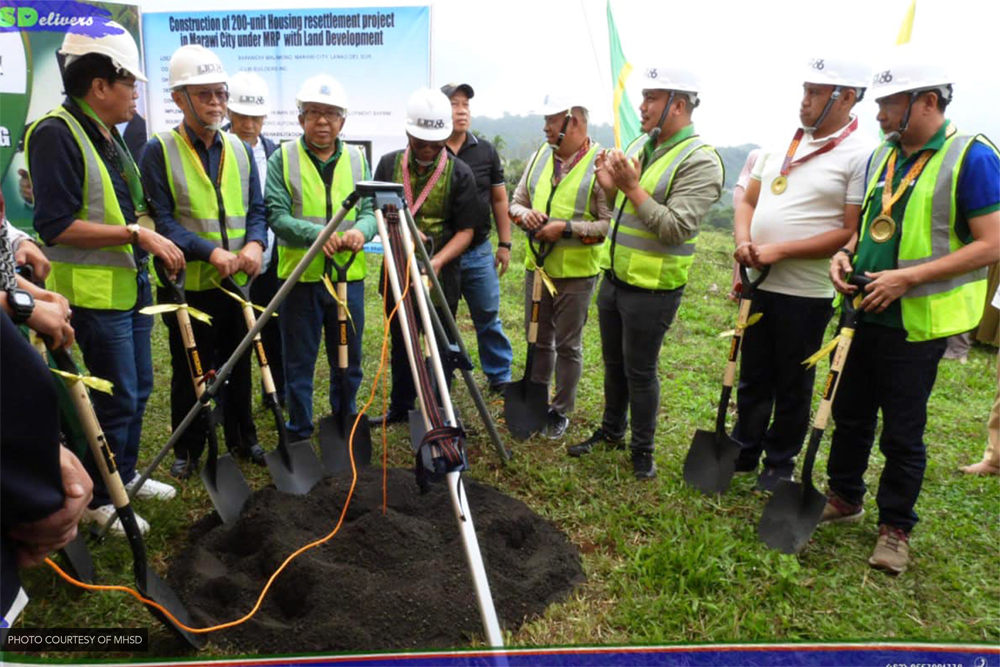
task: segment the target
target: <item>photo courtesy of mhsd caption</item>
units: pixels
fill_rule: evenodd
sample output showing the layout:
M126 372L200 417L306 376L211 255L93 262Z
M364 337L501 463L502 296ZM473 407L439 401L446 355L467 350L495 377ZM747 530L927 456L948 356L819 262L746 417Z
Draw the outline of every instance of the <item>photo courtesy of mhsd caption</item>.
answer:
M148 628L16 628L3 631L2 651L31 652L54 651L147 651L149 646Z

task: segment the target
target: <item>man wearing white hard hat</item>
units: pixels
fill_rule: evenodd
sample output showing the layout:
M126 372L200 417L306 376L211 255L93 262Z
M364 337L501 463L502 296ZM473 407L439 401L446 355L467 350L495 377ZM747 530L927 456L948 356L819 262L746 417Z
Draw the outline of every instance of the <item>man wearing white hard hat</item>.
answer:
M881 410L882 424L879 447L885 459L877 490L879 536L868 564L893 574L903 573L909 563L909 536L918 519L914 509L921 489L927 457L923 434L927 417L927 405L948 336L974 328L982 316L987 291L986 267L1000 255L1000 161L996 147L981 135L965 134L946 118L945 111L952 99L954 80L931 53L908 45L897 47L875 70L869 92L879 105L878 120L886 139L868 160L865 195L859 231L831 258L830 277L836 289L850 299L858 289L845 283L850 272L863 274L873 279L862 292L862 316L841 379L832 413L835 423L827 469L829 482L828 501L820 521L849 524L861 519L866 488L864 478Z
M167 77L174 103L183 114L180 125L151 139L142 156L142 172L158 229L184 251L187 261L185 289L188 304L212 316L212 325L191 321L203 368L212 369L220 367L233 353L246 327L240 304L217 287L226 276L242 285L259 273L266 244L266 215L257 168L250 149L238 136L220 131L225 121L229 94L226 71L215 53L199 45L183 45L172 55ZM264 466L264 452L258 443L252 415L250 356L248 351L236 364L230 377L219 393L227 448L238 456ZM188 366L187 356L174 315L165 314L171 352L171 425L176 428L196 400ZM192 424L175 446L175 460L170 473L184 479L195 472L207 435L203 421ZM159 301L169 301L168 294L161 290Z
M408 100L406 122L407 148L383 155L376 169L375 180L403 184L406 203L431 253L432 268L439 277L448 307L453 315L456 311L460 295L459 259L472 240L475 226L482 216L474 173L466 164L448 152L445 144L452 132L452 111L449 99L441 91L422 88L414 92ZM398 319L394 318L391 324L392 346L391 357L392 383L390 404L387 413L371 420L373 425L397 423L405 421L416 400L416 393ZM388 313L396 303L390 294L384 294L385 306ZM445 349L448 341L438 340L439 348Z
M230 77L228 112L230 125L222 129L234 133L249 146L257 168L262 191L266 200L267 161L279 146L261 132L270 108L269 88L263 78L253 72L241 71ZM267 231L267 248L263 255L260 273L251 285L250 298L254 303L262 305L269 303L279 287L278 282L274 232L269 227ZM284 406L284 388L285 384L280 327L277 319L271 319L261 332L262 343L270 363L273 382L280 401ZM265 391L262 386L262 402L266 402Z
M134 117L138 83L145 81L135 40L120 25L111 22L108 36L97 37L68 32L60 52L67 57L63 77L67 100L32 126L26 138L26 154L35 192L34 226L48 246L45 252L52 264L46 285L65 297L72 308L72 323L89 373L113 382L113 394L93 393L96 411L125 483L133 482L145 407L153 385L151 346L152 317L138 311L153 302L147 266L150 253L164 261L171 272L184 268L184 257L176 245L153 230L138 168L115 126ZM102 523L114 515L113 504L92 462L89 470L95 482L94 497L84 518ZM138 496L168 499L176 493L171 486L147 479ZM112 532L124 534L120 523L114 523ZM145 531L149 525L139 517L139 526Z
M363 376L361 367L366 259L362 247L377 231L370 198L364 198L348 214L342 227L325 245L324 254L316 257L285 299L279 320L283 338L289 436L294 440L308 439L313 432L313 377L322 333L324 335L329 370L329 403L333 414L357 413L355 397ZM304 81L296 97L303 136L292 142L285 142L269 161L266 193L269 221L277 237L277 268L279 280L287 279L315 239L359 181L370 179L370 171L362 148L346 144L340 136L346 121L348 103L345 91L333 77L321 73ZM336 358L338 342L337 315L338 305L321 280L325 274L335 283L339 276L333 264L347 265L347 304L352 324L348 329L348 395L342 397Z
M595 164L601 147L588 136L588 111L578 98L546 96L539 114L543 116L546 141L532 156L513 195L511 212L516 222L534 236L530 244L549 243L555 245L542 263L542 270L551 278L555 291L543 290L539 309L536 349L531 371L532 381L547 384L555 373L555 389L544 434L551 439L562 439L568 426L583 368L583 332L599 270L600 245L606 235L611 215L603 189L597 186ZM525 255L525 327L530 325L536 259L530 247Z
M617 150L603 152L597 160L598 180L615 209L608 235L602 247L600 267L604 274L597 300L602 343L605 406L601 427L587 440L568 449L571 456L585 455L600 444L623 448L626 428L631 420L631 455L634 478L645 481L656 476L653 454L657 415L660 403L657 367L662 341L677 312L693 258L699 223L722 192L724 173L722 162L715 149L696 136L691 120L693 110L699 103L700 82L693 72L682 67L653 67L642 69L643 101L640 107L643 133L624 152Z
M757 491L772 492L780 479L790 479L808 428L815 369L801 362L819 349L832 312L834 291L828 279L829 257L849 240L857 228L864 191L864 170L874 143L858 131L858 118L851 113L868 83L869 65L829 53L820 53L803 64L799 125L789 143L764 152L756 163L747 190L735 212L736 260L754 272L769 266L767 277L755 292L751 313L762 313L758 322L746 330L742 343L737 401L739 415L732 435L743 447L735 466L738 474L756 471L762 452L766 454L756 485Z

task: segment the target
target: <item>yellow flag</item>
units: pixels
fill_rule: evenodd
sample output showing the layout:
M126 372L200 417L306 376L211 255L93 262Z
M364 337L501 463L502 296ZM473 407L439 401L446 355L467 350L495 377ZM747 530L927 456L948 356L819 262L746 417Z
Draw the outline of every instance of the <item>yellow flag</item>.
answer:
M897 38L896 43L898 45L910 42L915 13L916 0L911 0L910 4L900 28Z

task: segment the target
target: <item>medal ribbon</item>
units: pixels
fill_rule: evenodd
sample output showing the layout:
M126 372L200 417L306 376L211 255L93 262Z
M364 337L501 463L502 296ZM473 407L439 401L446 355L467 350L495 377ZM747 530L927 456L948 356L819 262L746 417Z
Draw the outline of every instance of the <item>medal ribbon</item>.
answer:
M85 115L93 120L109 134L118 157L119 172L126 181L137 217L147 212L148 208L143 189L139 170L132 156L120 134L114 126L110 128L100 119L87 102L79 98L73 98Z
M425 186L420 193L416 201L414 202L409 166L410 158L410 149L408 145L404 152L402 169L404 190L406 202L410 209L413 216L416 216L419 209L430 194L443 172L447 161L446 149L442 148L441 152L438 157L438 163Z
M780 173L783 176L787 177L792 168L800 165L815 157L828 152L832 150L841 143L857 129L858 125L858 118L854 117L841 134L836 137L817 150L793 162L792 159L799 145L804 134L804 130L801 128L797 129L783 161Z
M898 201L911 182L915 181L934 152L926 151L919 157L917 161L903 178L898 189L894 194L892 190L892 183L894 178L896 158L898 151L894 150L887 161L882 197L882 214L891 217L892 206Z

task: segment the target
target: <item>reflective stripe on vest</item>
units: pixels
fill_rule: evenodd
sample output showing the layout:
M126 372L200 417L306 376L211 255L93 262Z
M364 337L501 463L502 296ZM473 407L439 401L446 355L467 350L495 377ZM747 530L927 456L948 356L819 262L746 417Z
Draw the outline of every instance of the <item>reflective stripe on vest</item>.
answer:
M60 244L45 248L44 253L51 263L51 270L46 282L47 289L63 294L72 306L106 310L129 310L135 306L137 297L136 264L131 244L92 249ZM50 118L57 118L66 124L80 149L84 167L84 177L82 185L82 205L75 218L91 222L124 226L126 222L116 195L113 182L100 156L80 122L65 107L58 107L37 122ZM25 157L29 156L30 137L38 122L29 129L25 142Z
M341 155L335 166L330 188L326 187L321 175L306 151L302 140L282 144L283 176L285 187L292 199L292 216L323 227L327 224L328 203L343 201L353 190L356 183L364 179L364 158L360 148L344 144ZM278 237L278 276L282 279L287 279L308 249ZM321 254L314 258L301 278L300 282L317 282L321 280L325 264L325 255ZM347 273L347 281L362 280L366 274L366 262L364 252L360 251ZM356 219L356 207L352 207L339 229L340 234L353 228ZM337 263L344 264L350 260L350 251L342 251L335 256ZM303 170L302 164L309 165ZM346 153L348 160L343 159Z
M555 190L548 213L550 220L595 219L588 208L595 181L595 161L600 148L596 142L592 142L590 150L560 181ZM582 238L575 236L569 239L559 238L544 264L545 272L553 278L574 278L595 276L599 271L600 243L584 243ZM532 208L544 212L552 189L552 179L554 167L553 151L547 143L537 151L532 161L527 186ZM525 268L530 271L535 269L534 255L529 250L525 258Z
M696 236L681 244L669 245L662 242L637 215L634 207L623 193L619 193L607 240L603 246L600 266L603 270L612 268L617 278L627 283L644 289L661 290L675 289L686 284L696 245ZM639 179L640 184L655 201L662 204L667 201L678 167L698 150L710 150L714 153L716 149L695 137L691 137L678 143L646 167ZM628 147L626 154L632 158L640 153L647 139L641 136Z
M943 258L966 245L955 233L957 209L956 196L959 176L964 157L974 141L980 137L956 133L931 157L914 185L904 210L897 259L899 269L916 266ZM900 300L903 323L908 335L907 340L913 342L936 339L967 331L977 326L982 315L986 298L986 267L950 278L922 284L909 290ZM870 173L866 201L873 197L893 147L883 143L876 151L869 165ZM867 220L859 233L862 239L867 230ZM983 143L996 150L983 136ZM871 205L880 207L882 203L873 201Z
M219 207L214 184L210 180L199 156L176 130L156 134L163 151L168 181L174 202L173 217L186 229L220 247L224 247ZM225 228L228 250L236 254L243 247L246 231L246 214L249 204L250 159L242 140L228 133L221 133L224 155L220 188L225 212ZM201 291L213 288L221 279L216 269L206 261L187 261L185 289L192 291ZM247 276L241 272L233 276L237 283L246 284Z

